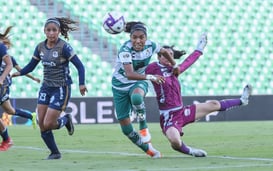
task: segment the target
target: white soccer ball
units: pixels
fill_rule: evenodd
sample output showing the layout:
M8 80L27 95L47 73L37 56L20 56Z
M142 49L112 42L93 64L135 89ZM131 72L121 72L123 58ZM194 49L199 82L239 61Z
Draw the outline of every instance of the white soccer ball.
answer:
M125 19L123 15L121 14L123 13L117 12L109 12L104 16L103 21L103 27L105 31L111 34L116 34L120 33L124 30L125 24Z

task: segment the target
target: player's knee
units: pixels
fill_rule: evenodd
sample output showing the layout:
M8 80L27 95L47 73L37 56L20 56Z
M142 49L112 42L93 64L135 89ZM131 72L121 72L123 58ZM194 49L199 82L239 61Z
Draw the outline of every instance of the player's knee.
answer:
M56 125L54 123L50 122L44 122L43 125L44 130L50 130L55 129Z
M6 113L10 115L14 115L16 113L14 109L10 108L12 109L9 109L5 110Z
M220 109L220 102L216 100L212 100L206 103L210 104L209 105L211 109L216 109L214 110Z
M181 150L180 149L180 146L176 143L170 145L173 147L171 148L177 151Z
M171 146L174 150L178 151L177 150L179 151L181 147L181 143L178 141L171 141Z
M132 105L138 105L142 104L143 100L143 96L142 95L138 93L135 93L131 95L131 101Z

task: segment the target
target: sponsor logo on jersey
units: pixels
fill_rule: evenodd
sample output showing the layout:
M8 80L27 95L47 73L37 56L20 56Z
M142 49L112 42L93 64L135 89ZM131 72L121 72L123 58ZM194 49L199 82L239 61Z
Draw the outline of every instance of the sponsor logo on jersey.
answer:
M172 74L173 73L167 72L163 72L163 76L166 77L170 77Z
M42 64L48 66L56 66L56 63L55 62L51 62L43 61Z
M147 48L149 49L146 49L145 54L146 52L146 56L151 56L152 54L152 52L151 48Z
M41 59L43 59L44 55L45 54L41 51L39 55L40 55Z
M52 57L53 56L55 58L59 57L58 56L58 51L53 51Z

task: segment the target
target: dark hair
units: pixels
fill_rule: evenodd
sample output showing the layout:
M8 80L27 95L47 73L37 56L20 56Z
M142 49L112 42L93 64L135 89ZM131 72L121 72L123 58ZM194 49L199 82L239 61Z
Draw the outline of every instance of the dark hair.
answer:
M171 49L172 50L174 55L174 59L179 59L184 55L186 54L186 51L184 50L179 51L179 50L174 49L174 45L171 46L165 45L162 47L166 49ZM158 53L159 56L162 56L160 55L162 54Z
M137 21L129 21L131 22L126 22L125 29L124 27L124 32L131 33L132 29L137 26L143 26L141 27L145 28L145 34L146 32L145 24L143 22Z
M3 34L1 32L0 35L0 41L2 41L6 46L10 47L12 44L9 38L9 33L11 30L13 26L9 26L9 28L8 26Z
M69 18L62 17L60 18L56 17L54 18L50 18L46 21L45 26L45 28L47 24L51 22L54 23L59 26L61 34L62 35L63 35L65 39L69 40L68 33L70 31L74 31L78 29L78 27L74 25L78 24L78 22L73 20Z

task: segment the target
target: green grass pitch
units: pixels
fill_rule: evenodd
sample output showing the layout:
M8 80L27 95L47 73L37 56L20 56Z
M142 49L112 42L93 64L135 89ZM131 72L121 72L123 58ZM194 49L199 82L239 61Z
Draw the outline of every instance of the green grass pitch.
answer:
M150 123L149 128L152 135L152 142L155 148L162 152L164 158L158 159L152 159L129 141L122 133L118 124L75 125L75 134L69 137L65 128L54 132L57 143L62 154L62 160L42 160L48 156L49 152L43 143L38 129L34 130L29 126L18 125L8 127L11 136L14 142L14 146L8 151L4 152L0 152L0 171L43 171L47 170L84 171L163 171L194 171L198 170L206 171L210 170L217 171L237 171L241 170L254 171L271 171L273 167L273 121L255 121L251 122L212 122L208 123L202 122L198 122L185 127L183 139L187 145L203 149L207 151L209 157L201 158L196 158L184 155L172 150L167 140L162 134L158 123ZM134 123L134 127L137 129L138 125Z

